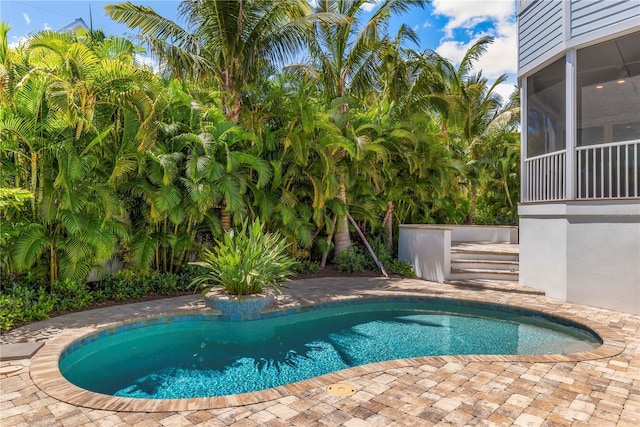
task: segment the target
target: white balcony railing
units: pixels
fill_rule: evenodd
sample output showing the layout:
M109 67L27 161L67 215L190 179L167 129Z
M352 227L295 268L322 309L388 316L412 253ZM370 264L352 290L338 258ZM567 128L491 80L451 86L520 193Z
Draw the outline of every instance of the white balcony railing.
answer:
M585 146L576 148L574 162L575 172L568 172L573 173L575 194L566 195L566 149L526 159L524 163L522 197L522 202L548 201L570 199L640 198L640 140L620 142Z
M640 197L639 180L639 172L640 164L638 157L640 150L640 140L629 141L580 147L576 147L576 167L577 171L576 184L576 198L580 199L593 198L625 198Z
M525 159L523 175L526 175L523 180L525 184L522 190L522 198L523 202L538 201L560 200L565 199L565 176L566 150L562 150Z

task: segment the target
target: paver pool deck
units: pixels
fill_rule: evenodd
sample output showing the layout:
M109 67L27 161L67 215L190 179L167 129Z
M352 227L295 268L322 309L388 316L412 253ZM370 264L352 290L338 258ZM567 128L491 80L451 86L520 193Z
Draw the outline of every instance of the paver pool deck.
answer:
M277 302L280 307L380 296L431 296L481 301L535 309L581 322L592 328L603 338L604 344L595 351L557 356L446 356L390 361L352 368L305 381L260 392L216 398L132 402L140 399L122 399L83 391L64 380L57 369L58 355L68 343L97 329L128 320L179 312L208 310L196 295L103 308L67 315L27 325L0 336L0 343L45 341L44 345L33 358L0 362L0 370L9 372L11 366L22 367L19 371L0 375L0 426L263 426L428 426L432 425L603 426L640 426L640 316L564 302L536 294L518 285L490 284L480 287L440 284L413 279L345 278L334 277L293 281ZM337 382L346 383L356 389L356 394L347 397L333 396L326 387Z

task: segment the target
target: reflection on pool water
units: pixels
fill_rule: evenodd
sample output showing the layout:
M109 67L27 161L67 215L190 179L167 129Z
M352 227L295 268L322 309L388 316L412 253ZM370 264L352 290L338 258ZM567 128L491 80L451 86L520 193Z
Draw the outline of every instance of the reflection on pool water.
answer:
M413 298L413 299L374 301L305 310L252 321L224 322L211 315L191 315L164 317L137 322L98 332L75 342L64 351L59 363L60 371L70 382L91 391L125 397L166 399L217 396L261 390L314 377L346 368L380 361L423 356L465 354L557 354L591 350L602 344L593 332L584 327L539 313L513 308L450 300Z

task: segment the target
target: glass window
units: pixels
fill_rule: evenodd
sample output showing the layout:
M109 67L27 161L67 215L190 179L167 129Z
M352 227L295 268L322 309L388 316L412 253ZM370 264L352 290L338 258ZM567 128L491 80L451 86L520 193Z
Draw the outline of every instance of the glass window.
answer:
M578 50L577 55L577 145L590 148L585 150L580 150L577 154L579 193L582 197L628 197L636 192L639 184L636 173L637 163L636 144L619 144L627 142L640 140L640 31L629 35ZM598 147L598 145L618 143L618 146Z
M527 79L527 158L564 149L566 145L565 139L566 121L566 94L565 71L565 58L563 57L533 75Z
M640 31L623 37L578 50L577 55L577 145L582 146L640 139ZM603 128L600 138L594 139L595 134L590 129Z
M618 124L613 126L612 135L612 142L619 142L636 140L640 140L640 121L633 123L628 123Z
M595 127L579 128L577 134L577 139L583 142L583 145L591 145L598 144L602 142L604 138L604 128L600 126L601 127Z

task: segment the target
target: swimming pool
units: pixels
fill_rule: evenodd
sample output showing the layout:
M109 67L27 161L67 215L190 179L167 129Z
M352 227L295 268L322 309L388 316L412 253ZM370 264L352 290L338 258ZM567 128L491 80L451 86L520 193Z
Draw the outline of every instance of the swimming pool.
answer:
M602 343L594 332L577 324L537 312L516 308L464 301L432 298L388 298L325 305L272 313L263 319L245 322L222 322L212 315L187 315L153 318L99 331L74 342L63 351L59 361L60 372L72 383L91 391L125 397L161 399L218 396L261 390L318 376L346 368L380 361L425 356L457 354L557 354L590 351Z

